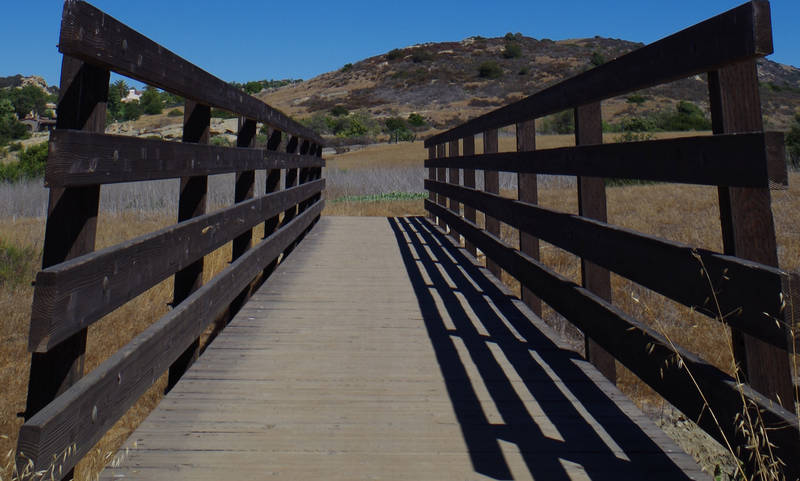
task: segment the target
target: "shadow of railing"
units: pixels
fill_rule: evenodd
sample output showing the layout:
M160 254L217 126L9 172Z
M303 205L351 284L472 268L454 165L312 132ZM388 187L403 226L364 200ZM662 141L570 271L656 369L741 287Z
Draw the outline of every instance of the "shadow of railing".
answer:
M650 437L665 435L649 421L641 426L633 419L642 414L633 408L629 401L613 387L590 365L576 353L559 346L541 331L547 328L511 294L484 275L479 266L440 232L420 217L389 218L411 281L457 418L475 471L495 479L514 479L514 474L501 445L501 441L515 445L527 469L534 479L571 479L575 471L583 470L590 479L689 479L686 473Z

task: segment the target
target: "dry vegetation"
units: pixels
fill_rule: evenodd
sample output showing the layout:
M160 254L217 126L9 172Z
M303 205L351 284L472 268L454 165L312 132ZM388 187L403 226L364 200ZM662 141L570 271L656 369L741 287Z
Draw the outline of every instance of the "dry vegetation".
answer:
M0 213L0 239L3 245L31 249L32 257L15 279L5 282L0 290L0 380L4 393L0 401L0 436L0 454L4 455L14 449L21 420L16 414L24 410L29 361L26 345L32 291L31 282L40 262L44 225L43 217L19 215L7 211ZM424 214L422 200L332 202L339 196L364 193L402 191L421 192L424 172L420 161L427 155L421 142L412 144L382 145L328 157L327 178L330 173L325 215L395 216ZM608 188L609 222L644 232L719 251L721 243L715 188L675 185L642 185ZM725 339L726 329L717 323L614 275L612 279L614 302L624 310L650 323L659 320L659 328L679 344L698 353L724 370L731 372L731 357ZM86 370L92 369L168 310L167 304L172 297L172 282L167 279L89 328ZM174 205L171 200L147 204L133 202L138 210L125 210L124 204L107 206L99 218L97 242L98 249L174 223ZM76 479L92 479L143 417L158 403L165 384L163 377L99 443L77 468ZM780 263L784 269L797 269L800 264L800 231L797 226L796 212L800 211L800 174L791 174L791 189L773 192L773 207L778 235ZM577 199L574 184L556 179L543 179L540 197L541 205L569 212L577 212ZM619 387L651 412L663 403L656 395L627 371L620 369ZM571 279L579 280L579 261L574 256L544 243L541 251L543 261ZM230 245L206 257L207 277L224 268L230 258ZM536 138L540 148L571 145L572 136L544 136ZM149 197L161 196L168 200L175 196L168 185L140 194ZM695 454L709 467L719 462L719 452ZM501 151L514 150L514 137L501 135ZM504 224L503 237L510 242L516 243L516 232ZM506 176L505 195L515 195L513 178ZM561 326L555 313L547 312L545 316L553 325ZM117 196L127 202L136 197L126 191ZM44 201L41 193L33 193L29 203ZM0 479L11 479L7 466L5 471L0 470ZM108 203L115 204L117 197L104 197ZM217 204L224 205L228 197L222 196ZM505 281L516 289L515 281L509 278ZM567 335L575 332L561 327ZM32 212L41 212L41 207L34 207ZM28 191L41 187L29 186ZM0 198L5 188L0 186Z

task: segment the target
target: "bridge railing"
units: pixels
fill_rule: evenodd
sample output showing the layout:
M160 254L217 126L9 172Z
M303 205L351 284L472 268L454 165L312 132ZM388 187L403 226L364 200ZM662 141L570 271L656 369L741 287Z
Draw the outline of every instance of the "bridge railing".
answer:
M800 451L791 358L795 353L792 291L798 284L797 277L779 269L769 186L788 184L782 134L763 132L755 59L773 52L769 2L753 1L425 140L429 153L426 210L473 254L479 249L485 254L487 268L499 276L503 270L521 282L523 300L540 315L542 300L585 333L587 356L606 376L615 381L615 358L719 441L738 448L741 458L753 468L747 447L752 440L741 426L742 419L762 419L792 480L800 471L796 458ZM718 186L724 253L713 252L607 224L604 177ZM714 136L602 145L601 100L702 73L707 73ZM745 384L664 337L612 304L610 271L729 325L732 331L735 358ZM579 216L537 206L537 173L577 177ZM574 110L576 147L535 150L535 118L570 109ZM581 257L582 285L577 285L540 262L538 238ZM517 151L498 153L498 127L516 125ZM501 197L498 171L517 173L518 199ZM500 221L519 231L520 246L511 246L500 238ZM483 134L483 154L475 153L475 134ZM483 171L484 190L476 189L476 171ZM485 214L485 225L479 225L475 211Z
M64 6L59 45L63 58L57 129L51 134L45 180L51 189L41 272L36 276L29 341L32 358L25 422L19 433L18 468L30 471L55 470L55 477L67 477L70 470L165 371L169 371L170 388L198 354L200 336L213 322L228 318L312 226L323 210L322 138L263 102L235 88L190 63L85 2L68 0ZM94 252L101 184L180 178L178 224ZM186 98L182 143L104 134L110 70ZM143 292L174 274L173 309L84 377L83 364L88 327ZM211 107L240 114L236 147L208 146ZM235 172L235 205L210 213L206 213L207 175ZM203 257L232 241L232 263L203 285ZM255 170L266 170L266 192L254 196ZM259 123L267 130L266 148L254 148ZM264 238L253 241L253 227L264 224Z

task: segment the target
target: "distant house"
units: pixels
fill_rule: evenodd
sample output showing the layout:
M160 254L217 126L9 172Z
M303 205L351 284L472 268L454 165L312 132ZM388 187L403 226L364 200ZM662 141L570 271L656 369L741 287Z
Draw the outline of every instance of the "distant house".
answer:
M135 101L139 101L141 97L143 92L134 89L130 89L126 97L122 98L121 102L125 103Z

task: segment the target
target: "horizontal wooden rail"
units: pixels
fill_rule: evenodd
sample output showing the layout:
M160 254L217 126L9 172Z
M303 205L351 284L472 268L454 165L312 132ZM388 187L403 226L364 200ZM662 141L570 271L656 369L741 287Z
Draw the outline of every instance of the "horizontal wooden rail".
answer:
M34 470L47 470L55 459L65 473L72 468L157 379L170 365L240 293L266 266L280 255L321 213L324 204L321 200L248 251L159 320L45 407L23 425L20 431L19 448L20 454L34 463Z
M265 149L214 146L205 144L175 142L68 130L56 130L51 133L50 150L45 176L46 185L53 187L68 187L174 178L185 176L210 175L261 169L275 169L321 167L325 165L324 160L315 154L301 155Z
M284 114L194 65L91 5L79 0L68 0L64 6L58 51L91 64L100 66L184 97L210 106L227 110L322 145L322 139L312 130L299 124Z
M604 299L555 272L476 225L427 200L424 207L434 215L441 217L448 226L455 229L522 284L534 292L545 302L579 328L605 350L612 353L625 366L720 442L727 438L734 446L748 444L738 426L744 413L763 419L765 428L770 429L770 441L777 444L773 452L789 464L787 471L797 477L800 466L793 462L800 449L800 436L796 416L693 354L675 346L661 335L618 309ZM713 412L719 425L709 413L709 409Z
M520 152L509 152L458 157L425 159L425 167L433 168L440 167L492 170L508 172L635 179L693 184L750 187L768 187L772 184L788 185L788 176L785 158L783 134L779 132L722 135L610 144L600 144Z
M710 71L726 65L771 54L773 50L769 4L762 0L755 0L604 64L519 101L476 118L426 140L424 146L428 147L479 133L606 99L655 85Z
M324 189L325 179L321 179L243 202L216 212L200 216L134 239L56 265L39 272L36 279L28 349L37 352L46 352L77 331L86 327L159 282L182 269L262 222L299 203L314 197Z
M477 190L425 179L426 189L471 206L509 225L601 266L711 317L723 315L727 324L764 341L786 349L787 327L774 321L784 317L784 305L781 292L789 292L790 275L776 268L667 240L572 214L564 213ZM717 311L709 280L710 278L721 313Z

